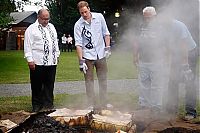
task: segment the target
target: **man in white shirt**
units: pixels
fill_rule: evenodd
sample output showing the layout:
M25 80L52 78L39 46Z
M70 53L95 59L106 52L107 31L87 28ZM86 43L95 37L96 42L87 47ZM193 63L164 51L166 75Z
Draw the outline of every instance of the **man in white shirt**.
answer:
M68 53L70 49L71 51L72 53L72 49L73 41L72 43L73 39L70 34L69 34L67 38L68 46Z
M96 106L96 102L94 88L94 74L93 76L94 66L96 69L97 76L99 83L99 97L100 105L101 107L105 107L107 100L106 102L107 84L107 68L106 57L108 57L111 55L110 48L110 34L107 27L106 22L102 14L98 13L90 12L90 9L88 3L84 1L80 1L77 6L79 10L80 15L81 15L80 19L75 23L74 30L75 44L78 56L79 61L80 69L84 74L85 78L86 91L88 99L89 104L93 106L94 107Z
M25 58L27 59L28 64L30 71L31 88L32 92L32 110L33 112L37 112L41 110L42 109L52 109L53 107L53 94L55 77L56 71L56 67L58 62L58 58L60 54L57 38L57 33L55 28L50 22L49 24L50 16L49 11L46 9L41 9L38 13L38 17L37 21L29 26L25 32L24 49Z
M67 44L66 46L67 39L64 33L62 37L61 40L62 38L62 44L61 49L62 53L63 51L66 52L66 48Z

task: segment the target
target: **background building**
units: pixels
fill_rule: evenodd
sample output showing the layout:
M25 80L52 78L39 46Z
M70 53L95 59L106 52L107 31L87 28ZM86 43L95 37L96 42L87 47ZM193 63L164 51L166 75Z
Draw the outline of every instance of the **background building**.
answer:
M14 12L10 13L10 15L13 19L13 20L10 25L8 29L2 34L4 34L2 38L1 37L0 46L0 50L21 50L23 49L24 41L24 33L28 26L36 21L37 17L37 13L34 11L28 11L26 12Z

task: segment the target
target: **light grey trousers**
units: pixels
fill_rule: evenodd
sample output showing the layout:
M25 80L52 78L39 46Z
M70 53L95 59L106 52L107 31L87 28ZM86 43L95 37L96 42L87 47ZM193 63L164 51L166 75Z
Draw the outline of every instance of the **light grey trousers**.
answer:
M163 105L164 93L167 88L168 80L168 72L167 65L162 64L146 63L139 63L138 67L139 73L139 78L138 76L139 84L139 102L140 106L150 107L151 108L153 107L161 109L163 108L162 105Z

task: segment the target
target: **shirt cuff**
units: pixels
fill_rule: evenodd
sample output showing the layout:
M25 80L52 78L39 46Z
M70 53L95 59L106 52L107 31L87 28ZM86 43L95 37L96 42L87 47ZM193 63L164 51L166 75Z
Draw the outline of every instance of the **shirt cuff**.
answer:
M32 57L28 57L26 58L28 62L33 62L34 61Z

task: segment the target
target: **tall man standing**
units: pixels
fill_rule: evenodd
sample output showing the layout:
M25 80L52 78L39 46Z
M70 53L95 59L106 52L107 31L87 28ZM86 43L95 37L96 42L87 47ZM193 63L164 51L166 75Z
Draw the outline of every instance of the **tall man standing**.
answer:
M68 48L68 53L69 51L70 49L72 53L72 51L73 39L70 34L69 34L67 38Z
M75 23L74 30L75 44L78 56L79 61L80 69L84 74L85 78L86 91L88 99L89 104L95 107L96 103L94 88L94 77L93 72L95 66L99 84L99 94L100 104L103 108L106 104L107 82L107 68L106 57L108 57L111 55L110 48L110 34L106 24L106 22L102 14L98 13L90 12L90 9L88 3L84 1L80 1L77 6L80 14L81 16L79 20Z
M67 41L67 38L64 33L62 37L61 40L62 38L62 42L61 51L64 52L62 51L66 52L67 43L66 45Z
M189 120L194 118L197 116L196 107L196 94L197 90L196 89L195 82L196 66L197 64L195 54L196 44L193 39L188 29L184 23L175 19L171 19L170 24L171 28L171 40L170 38L171 44L170 50L171 52L171 61L170 78L169 83L168 94L167 111L170 113L176 113L178 112L179 100L179 84L184 82L185 86L186 93L185 100L185 106L186 114L185 118ZM194 55L193 57L189 56L189 54Z
M154 111L162 111L163 107L163 99L162 95L164 90L167 86L167 77L166 79L167 71L167 55L168 49L166 45L167 43L167 37L164 31L164 25L160 24L157 18L157 14L155 8L151 6L148 6L143 9L143 23L140 28L138 39L139 40L134 43L134 62L137 67L138 67L139 73L138 77L139 85L139 104L141 109L145 109L148 108Z
M57 40L57 33L55 28L50 22L49 24L50 16L49 11L46 9L41 9L38 13L38 17L35 23L31 24L27 29L25 33L24 47L24 51L25 57L27 60L30 71L31 88L32 92L32 110L33 112L37 112L41 110L42 108L47 109L52 109L53 107L53 96L54 84L56 72L56 67L58 62L58 58L60 54L60 53Z

